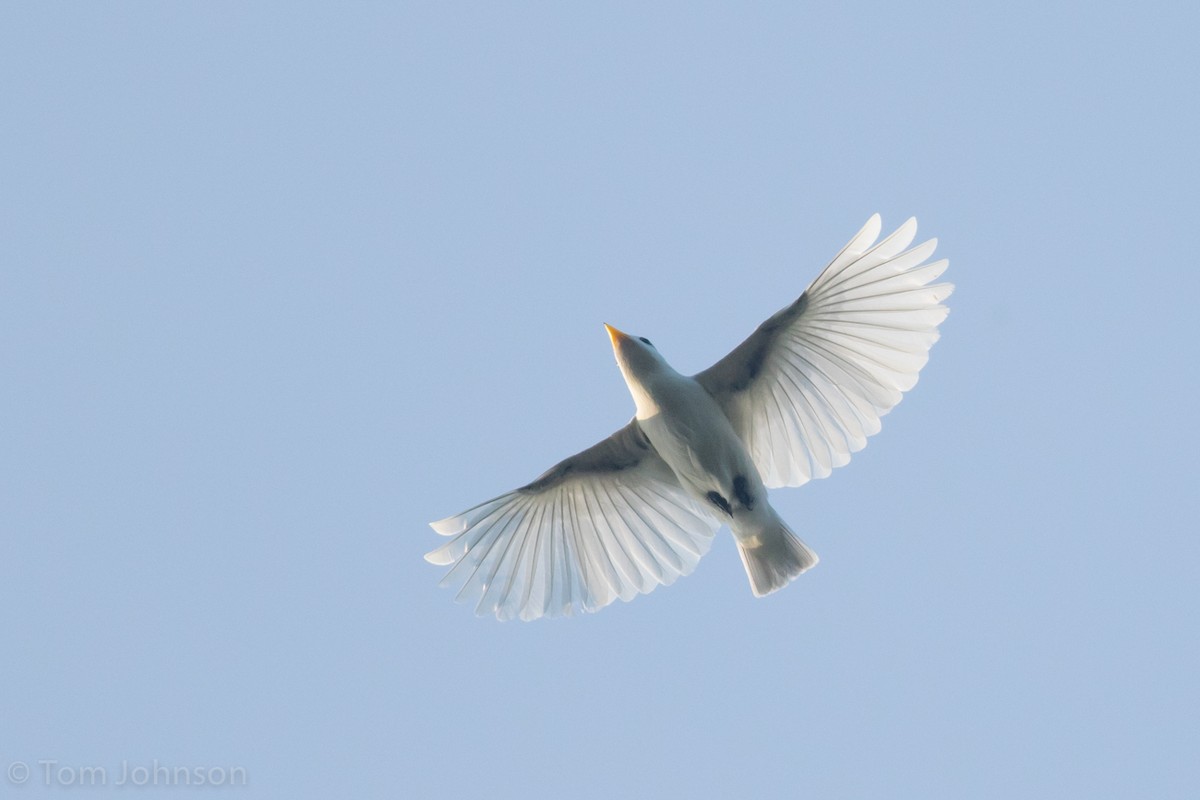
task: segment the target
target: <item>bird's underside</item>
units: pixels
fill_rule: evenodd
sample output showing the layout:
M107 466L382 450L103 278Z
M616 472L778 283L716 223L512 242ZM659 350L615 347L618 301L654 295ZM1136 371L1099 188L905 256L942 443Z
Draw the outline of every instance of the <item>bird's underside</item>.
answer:
M941 302L953 291L950 284L934 284L948 263L925 263L934 251L936 240L909 248L917 228L912 219L878 243L880 220L875 214L798 299L768 319L748 338L712 367L690 378L675 373L646 339L635 339L610 328L618 363L638 406L638 417L604 440L554 466L527 485L431 525L440 534L452 537L425 557L431 563L449 566L443 585L458 587L458 599L475 598L477 613L525 619L595 611L618 599L628 600L689 573L708 550L718 527L729 524L738 542L752 586L759 594L779 588L817 560L787 528L766 502L765 491L750 487L796 487L847 462L879 430L881 418L914 386L948 310ZM674 399L703 389L704 412L717 415L706 428L724 431L716 464L692 468L677 454L710 443L664 438L661 415L672 413ZM751 509L758 491L764 495L759 509Z

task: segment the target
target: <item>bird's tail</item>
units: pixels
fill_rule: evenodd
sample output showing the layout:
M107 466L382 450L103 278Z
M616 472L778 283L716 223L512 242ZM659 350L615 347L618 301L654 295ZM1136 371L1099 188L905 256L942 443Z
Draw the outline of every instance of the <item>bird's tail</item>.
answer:
M748 520L734 526L735 537L741 557L755 595L762 596L780 589L796 577L818 563L818 556L798 538L772 509L769 518L761 522Z

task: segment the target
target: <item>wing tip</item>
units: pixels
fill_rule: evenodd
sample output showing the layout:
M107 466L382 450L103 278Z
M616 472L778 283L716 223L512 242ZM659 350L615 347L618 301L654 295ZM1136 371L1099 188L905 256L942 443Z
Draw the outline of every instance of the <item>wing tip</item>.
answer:
M877 239L882 229L882 218L880 212L874 212L868 219L858 234L854 237L853 242L865 237L866 241L861 245L865 248L871 247Z
M465 528L460 516L456 515L429 523L429 526L437 533L444 536L452 536L462 532Z

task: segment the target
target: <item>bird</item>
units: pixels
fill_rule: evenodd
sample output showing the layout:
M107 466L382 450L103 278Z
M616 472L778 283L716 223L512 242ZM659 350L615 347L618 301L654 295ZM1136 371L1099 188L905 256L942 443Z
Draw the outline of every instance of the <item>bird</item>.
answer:
M755 597L774 593L817 564L818 557L773 509L766 490L801 485L847 463L881 427L881 420L916 383L949 309L943 304L954 285L937 282L949 261L930 261L937 239L911 247L918 226L914 217L880 240L881 218L875 213L797 299L764 321L749 337L709 368L689 377L675 370L647 337L631 335L605 323L616 361L637 409L630 422L600 442L556 464L532 482L430 525L449 541L424 556L432 564L449 567L441 585L458 588L457 600L475 599L477 615L527 620L599 611L619 598L625 602L692 572L723 524L731 531Z

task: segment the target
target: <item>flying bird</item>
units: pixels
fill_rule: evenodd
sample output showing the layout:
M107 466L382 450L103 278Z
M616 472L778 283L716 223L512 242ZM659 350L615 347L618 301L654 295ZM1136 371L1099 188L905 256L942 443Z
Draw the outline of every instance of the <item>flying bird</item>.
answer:
M723 523L731 529L755 596L775 592L819 561L772 508L766 489L800 485L845 464L881 428L881 419L915 384L948 310L942 303L952 292L952 284L934 282L948 266L945 260L927 263L936 246L935 238L909 249L918 227L912 218L879 242L880 218L876 213L797 299L761 324L753 334L713 366L691 377L677 373L649 340L606 325L616 360L636 406L635 418L606 439L557 464L532 483L430 525L451 540L424 556L432 564L451 566L441 585L459 586L458 599L477 598L476 613L528 620L600 610L618 598L626 601L692 572Z

